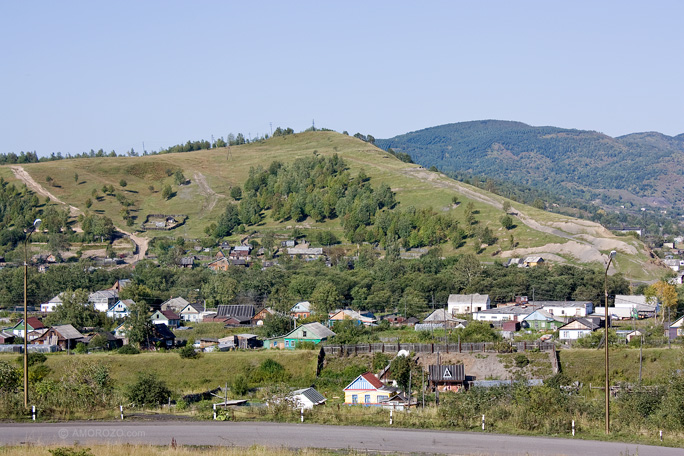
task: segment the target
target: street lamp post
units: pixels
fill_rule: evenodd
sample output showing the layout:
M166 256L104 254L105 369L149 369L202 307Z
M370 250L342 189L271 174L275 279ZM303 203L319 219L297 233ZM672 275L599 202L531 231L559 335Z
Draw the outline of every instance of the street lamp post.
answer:
M604 277L605 309L605 322L604 326L605 332L605 338L604 342L605 346L605 431L607 435L610 431L610 419L609 398L610 394L609 387L609 356L608 333L609 322L608 299L607 279L608 275L608 271L612 261L617 253L614 250L610 252L608 264L607 264Z
M24 304L23 317L24 321L23 354L23 366L24 388L24 406L26 410L28 407L28 361L27 342L28 334L27 311L27 289L28 267L28 248L27 248L30 237L41 224L41 219L36 219L28 231L24 243Z

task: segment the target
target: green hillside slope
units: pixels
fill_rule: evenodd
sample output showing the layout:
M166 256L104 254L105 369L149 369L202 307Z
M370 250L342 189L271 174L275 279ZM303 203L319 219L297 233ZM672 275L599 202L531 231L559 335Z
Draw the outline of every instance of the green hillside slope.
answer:
M518 122L486 120L444 125L425 129L386 139L377 140L376 144L380 147L410 154L414 161L428 167L433 165L444 171L455 171L492 177L535 187L557 194L589 201L600 199L603 204L618 207L625 205L646 205L684 212L684 175L681 170L684 163L684 142L682 135L671 137L657 133L640 133L614 138L597 132L549 127L534 127Z
M616 237L597 224L545 212L510 201L513 226L506 229L502 225L504 198L456 181L416 165L404 163L379 148L355 138L333 132L318 131L272 138L266 141L227 148L148 156L63 160L0 168L0 175L7 180L18 179L23 171L54 198L72 207L72 214L87 212L109 216L120 230L136 231L149 214L186 215L185 223L174 230L144 232L141 237L165 236L204 237L206 227L217 222L229 202L235 202L230 196L232 187L244 185L251 167L267 168L275 159L287 165L302 157L337 155L343 159L352 176L363 171L374 188L386 183L396 194L397 204L393 210L415 207L419 209L431 208L435 213L451 217L462 227L476 226L478 230L489 229L493 237L492 245L481 244L477 236L469 236L459 245L449 241L441 245L445 255L477 251L482 258L493 260L530 255L542 255L553 262L603 264L606 253L615 248L621 253L617 263L618 270L633 278L646 280L659 276L662 271L657 265L649 263L649 256L640 242L630 237ZM271 219L267 209L258 225L247 227L247 231L289 233L296 226L304 230L327 230L345 240L339 217L317 222L310 218L300 221ZM180 185L176 184L179 170L188 181ZM166 199L163 190L168 185L171 189L171 197ZM125 219L130 217L133 224L127 227Z

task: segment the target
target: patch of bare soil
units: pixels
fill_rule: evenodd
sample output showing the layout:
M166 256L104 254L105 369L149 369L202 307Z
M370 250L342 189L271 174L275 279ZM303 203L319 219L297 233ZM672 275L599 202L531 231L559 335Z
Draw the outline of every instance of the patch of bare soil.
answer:
M611 232L595 222L583 220L572 220L543 223L536 220L516 208L517 216L521 222L532 229L559 237L569 242L563 243L554 243L539 247L506 251L500 255L505 258L509 257L542 254L553 255L565 262L559 255L569 255L584 263L595 262L607 263L607 258L601 251L615 250L630 255L634 255L638 253L635 247L615 237ZM442 175L420 168L406 168L403 173L410 176L432 184L438 187L451 189L469 198L492 206L498 209L503 209L503 202L480 193L456 181L446 179Z
M530 372L525 370L521 371L516 368L506 368L496 353L476 353L472 354L464 353L451 353L447 354L441 353L439 356L439 361L441 365L456 364L463 364L466 376L476 380L512 380L520 371L528 378L533 378ZM438 362L438 354L420 354L417 358L418 363L427 371L429 365L436 365Z

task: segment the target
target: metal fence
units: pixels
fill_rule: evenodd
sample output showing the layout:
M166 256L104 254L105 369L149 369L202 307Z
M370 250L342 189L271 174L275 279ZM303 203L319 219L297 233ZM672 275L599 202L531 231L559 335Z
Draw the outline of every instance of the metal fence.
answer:
M551 351L555 350L555 344L548 342L518 342L510 344L484 342L486 343L461 343L439 344L433 343L429 344L413 343L378 343L347 345L336 345L324 346L323 349L326 354L346 356L348 355L378 353L395 353L401 350L417 353L495 353L511 351Z

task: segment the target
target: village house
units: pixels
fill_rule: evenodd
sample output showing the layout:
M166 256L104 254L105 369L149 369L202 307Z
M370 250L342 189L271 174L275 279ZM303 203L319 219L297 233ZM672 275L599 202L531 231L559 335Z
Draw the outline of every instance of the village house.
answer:
M542 257L538 256L528 256L530 257L526 257L523 261L523 266L528 268L535 267L544 263L544 259Z
M521 321L536 310L542 307L538 305L530 305L520 306L513 305L509 306L499 307L473 312L472 315L473 320L482 321L491 321L495 322L510 321Z
M183 321L196 322L201 322L201 315L203 311L203 307L198 304L193 304L189 303L180 311L179 315Z
M593 303L590 301L536 301L532 304L539 306L544 310L554 316L562 318L569 317L586 317L593 313Z
M177 314L181 312L190 302L179 296L174 298L173 297L166 301L161 304L160 310L165 311L169 310Z
M28 332L40 329L45 328L45 326L38 318L34 317L27 317L27 327ZM24 320L22 319L13 327L11 329L12 334L18 337L24 338L25 330L24 324Z
M290 311L291 316L296 319L303 319L307 318L311 315L312 311L312 304L308 301L302 301L294 305Z
M261 326L264 324L264 320L267 316L276 314L275 310L269 307L264 307L256 312L256 313L252 319L252 325L257 326Z
M450 294L447 302L448 306L448 312L454 315L458 315L467 314L484 310L491 308L491 302L488 295L474 294Z
M542 309L538 309L522 319L522 327L527 329L527 328L535 330L554 330L564 325L565 324L563 320Z
M270 338L264 340L264 346L267 348L294 349L299 344L303 342L309 342L318 344L336 335L332 330L317 322L313 322L298 327L283 336Z
M95 310L105 313L109 310L109 308L117 302L119 298L119 293L115 290L110 289L106 290L102 290L94 292L89 295L88 302L92 304Z
M560 340L575 340L588 335L599 328L601 326L592 319L584 318L578 318L560 327L558 330Z
M230 265L231 265L227 257L221 257L207 264L207 267L215 271L227 271Z
M345 404L351 405L380 406L399 390L395 387L388 386L384 384L370 371L360 375L344 388L345 400Z
M454 328L466 322L466 320L460 319L454 316L445 309L436 309L422 321L423 325L431 325L435 328Z
M174 312L169 310L158 310L153 313L150 317L150 321L155 325L160 324L173 328L177 328L180 323L180 316Z
M51 298L47 303L42 303L40 309L42 313L50 313L55 311L56 307L63 304L62 296L63 298L63 292Z
M84 335L82 334L71 325L67 324L68 325L59 325L50 327L44 334L33 341L34 344L43 345L55 345L64 350L69 350L75 348L78 342L85 342Z
M672 332L673 329L675 331L674 332L677 337L684 336L684 316L682 316L674 322L669 326Z
M110 290L114 290L120 293L122 289L131 284L133 280L129 279L117 279L114 284L110 289Z
M335 322L347 320L352 321L358 325L371 326L376 324L377 320L374 318L360 313L350 309L345 309L334 312L329 318L329 321L332 326Z
M108 309L106 314L108 318L118 319L127 318L130 314L130 308L136 303L130 299L125 300L120 300L118 301Z
M297 246L287 248L287 254L292 257L296 257L312 259L317 259L323 255L323 247L312 248L307 244L302 244Z
M217 313L216 317L235 320L239 326L250 326L252 323L252 319L255 314L255 309L253 305L219 305L217 308ZM232 322L225 324L236 325Z

